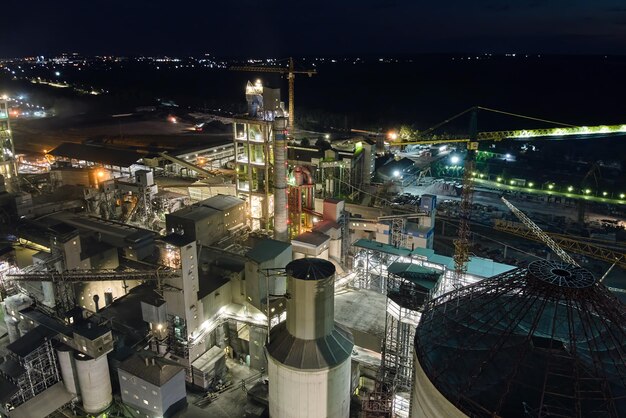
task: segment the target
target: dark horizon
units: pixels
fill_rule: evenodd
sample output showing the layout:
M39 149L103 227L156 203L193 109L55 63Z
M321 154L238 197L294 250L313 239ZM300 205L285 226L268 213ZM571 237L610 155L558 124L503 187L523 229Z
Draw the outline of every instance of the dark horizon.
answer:
M144 56L155 55L197 55L208 53L218 56L330 56L390 54L467 53L573 54L626 55L626 7L618 0L598 0L593 2L560 0L478 0L471 2L452 0L443 3L390 0L345 0L342 4L293 2L286 4L275 1L259 2L248 0L202 4L192 2L136 1L131 3L114 0L99 8L73 0L60 3L36 1L12 4L4 24L0 56L11 57L57 54L61 51L74 51L86 55Z

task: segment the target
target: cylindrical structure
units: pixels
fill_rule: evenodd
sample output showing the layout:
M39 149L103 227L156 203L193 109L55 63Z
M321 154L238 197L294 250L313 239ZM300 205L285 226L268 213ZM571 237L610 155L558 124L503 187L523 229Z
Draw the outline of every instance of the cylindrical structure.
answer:
M271 418L321 418L332 417L342 418L349 417L351 372L351 355L353 347L353 340L350 332L334 322L334 280L335 268L333 264L325 260L310 258L305 258L291 261L287 266L287 321L278 325L272 329L270 343L266 346L268 355L269 401Z
M289 297L287 301L287 330L294 337L305 340L311 340L329 335L335 326L334 319L334 282L335 266L329 261L313 258L308 258L290 262L286 267L287 277L287 286Z
M63 382L66 390L75 397L79 394L79 388L76 369L73 354L74 350L67 346L61 346L56 350Z
M79 387L83 403L83 409L89 413L97 413L108 407L112 401L112 391L108 363L107 356L103 355L96 359L92 358L81 353L76 353L75 360Z
M288 217L287 198L288 187L287 184L287 166L286 156L287 148L285 131L286 127L284 118L276 118L274 122L274 216L274 239L285 242L288 241L288 232L287 221Z
M24 335L27 331L31 329L30 325L27 319L21 319L19 311L33 304L31 298L23 294L19 293L8 297L4 300L4 314L7 331L10 343L18 339L20 335Z

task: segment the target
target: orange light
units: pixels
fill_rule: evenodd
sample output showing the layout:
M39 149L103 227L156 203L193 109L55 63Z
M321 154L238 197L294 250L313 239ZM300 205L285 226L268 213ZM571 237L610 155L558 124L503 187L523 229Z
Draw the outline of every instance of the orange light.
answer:
M104 171L100 170L97 172L97 176L100 178L104 177L104 173L105 175Z
M390 140L394 140L394 141L398 139L398 134L396 132L392 131L388 133L388 137Z

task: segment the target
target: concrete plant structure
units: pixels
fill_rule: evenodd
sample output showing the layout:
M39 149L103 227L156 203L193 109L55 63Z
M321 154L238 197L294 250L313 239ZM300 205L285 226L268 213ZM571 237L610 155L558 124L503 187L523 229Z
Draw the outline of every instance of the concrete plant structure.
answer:
M293 260L286 268L287 278L287 320L273 328L267 345L270 416L277 418L304 417L308 418L327 417L348 418L350 410L351 354L354 347L351 333L334 321L334 283L335 267L329 261L311 258Z

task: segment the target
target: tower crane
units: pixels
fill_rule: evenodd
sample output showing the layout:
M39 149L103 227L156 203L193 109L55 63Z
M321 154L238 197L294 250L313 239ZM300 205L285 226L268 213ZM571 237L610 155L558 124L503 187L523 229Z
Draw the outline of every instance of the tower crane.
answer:
M539 137L561 139L565 137L577 138L582 136L615 134L620 135L626 134L626 125L577 126L478 106L474 106L449 118L406 141L392 141L391 145L398 146L421 144L454 143L466 143L467 155L465 159L461 201L460 206L460 219L457 239L454 242L455 253L453 257L455 264L455 268L452 284L454 288L459 287L462 279L467 270L467 264L469 257L470 220L473 197L473 175L476 152L478 148L479 141L500 141L505 139L528 140ZM477 115L479 110L487 111L561 126L542 129L477 132ZM431 135L435 130L467 113L471 113L469 135L438 137Z
M289 115L288 120L290 133L294 131L294 123L295 107L294 103L295 99L295 74L306 74L310 77L318 73L316 69L302 70L295 70L293 58L289 57L289 65L287 68L283 67L248 66L234 66L230 67L230 70L238 71L259 72L286 74L288 79L289 101L288 107Z

